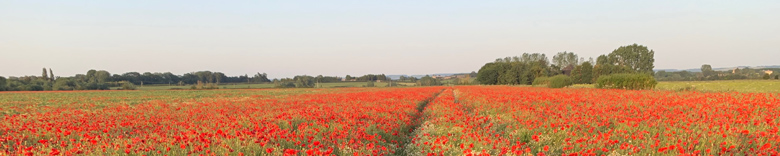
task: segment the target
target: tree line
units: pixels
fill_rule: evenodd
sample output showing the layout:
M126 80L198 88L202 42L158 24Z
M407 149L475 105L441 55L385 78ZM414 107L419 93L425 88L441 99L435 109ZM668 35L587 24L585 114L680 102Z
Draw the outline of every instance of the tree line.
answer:
M708 64L701 65L700 72L680 71L669 72L665 71L658 71L655 75L655 79L662 81L700 81L723 80L731 80L754 79L780 79L780 68L762 68L754 69L749 67L739 68L735 68L730 70L718 71L713 70L712 66Z
M546 77L551 77L557 75L566 75L571 76L573 83L580 84L590 84L596 81L600 76L623 73L635 73L652 75L654 66L654 50L649 50L646 46L635 44L615 48L611 53L598 56L595 63L592 58L587 61L576 54L572 52L560 52L553 56L551 62L546 55L541 53L525 53L519 56L500 58L492 62L487 63L481 67L477 74L477 81L482 84L495 85L495 84L514 85L518 84L531 85L537 78Z
M51 68L43 68L42 76L32 76L12 77L6 78L0 76L0 91L35 91L58 90L107 90L111 87L122 87L119 89L134 89L136 85L157 85L164 84L185 86L183 85L209 84L232 83L267 83L272 82L268 77L266 73L258 73L250 77L249 75L233 76L226 76L223 72L202 71L186 73L181 75L177 75L170 72L158 73L146 72L142 73L136 72L129 72L121 74L113 74L104 70L90 70L83 74L79 74L68 77L55 76Z

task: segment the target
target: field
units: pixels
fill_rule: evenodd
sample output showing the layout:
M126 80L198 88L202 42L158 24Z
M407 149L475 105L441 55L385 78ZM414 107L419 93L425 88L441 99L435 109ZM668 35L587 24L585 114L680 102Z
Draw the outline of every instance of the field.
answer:
M537 87L507 86L457 86L452 87L367 88L196 90L45 92L14 92L0 93L0 112L3 117L0 127L0 155L306 155L617 155L777 155L780 150L780 118L780 95L772 93L644 91L611 90L584 88L550 89Z
M660 82L656 88L662 90L686 90L684 89L692 90L710 92L769 92L780 93L780 81L776 80L724 80L722 81L680 81Z

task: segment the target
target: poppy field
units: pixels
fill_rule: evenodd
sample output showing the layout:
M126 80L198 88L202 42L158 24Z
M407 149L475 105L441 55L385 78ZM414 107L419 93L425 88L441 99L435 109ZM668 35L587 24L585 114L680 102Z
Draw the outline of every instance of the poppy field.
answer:
M660 155L776 155L780 148L779 121L780 111L780 95L772 93L638 91L579 88L559 89L505 86L457 86L451 87L292 89L139 91L29 92L0 93L0 155Z

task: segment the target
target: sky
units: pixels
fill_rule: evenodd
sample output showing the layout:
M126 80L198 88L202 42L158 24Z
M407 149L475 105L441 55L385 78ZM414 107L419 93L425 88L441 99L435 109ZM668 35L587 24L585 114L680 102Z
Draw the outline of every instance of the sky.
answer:
M780 65L780 27L780 0L702 1L672 0L637 1L584 1L566 0L532 1L507 0L483 1L449 0L445 1L393 0L306 1L296 0L272 1L215 1L117 0L107 1L85 0L0 0L0 76L41 75L41 68L52 68L56 76L69 76L86 73L89 69L104 70L117 74L134 71L143 72L171 72L178 74L206 70L223 72L227 75L266 73L272 78L291 77L297 75L329 75L336 76L374 74L410 74L456 73L476 71L483 65L496 59L526 53L545 53L550 58L558 52L569 51L586 58L607 54L619 47L635 43L644 45L655 51L655 69L680 69L697 68L704 64L710 64L714 67Z

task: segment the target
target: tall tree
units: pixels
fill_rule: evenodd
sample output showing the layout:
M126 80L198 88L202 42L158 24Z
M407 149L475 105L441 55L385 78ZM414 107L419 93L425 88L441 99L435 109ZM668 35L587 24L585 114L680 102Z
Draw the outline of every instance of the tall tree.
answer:
M97 80L95 79L95 75L97 71L93 69L92 69L88 71L85 78L86 80L83 81L92 82L96 82Z
M7 81L5 77L0 76L0 91L4 91L7 90Z
M105 83L110 81L111 75L108 71L102 70L95 72L94 75L95 82L100 83Z
M701 66L701 70L703 78L707 80L708 80L713 76L715 75L715 71L712 69L711 65L707 64L705 64Z
M493 62L489 63L488 63L481 67L477 74L477 79L480 83L485 84L491 85L498 84L499 72L500 72L497 68L497 63Z
M573 80L574 78L575 83L580 84L590 84L592 81L593 67L590 62L586 61L581 64L575 67L575 68L572 72Z
M580 65L582 74L581 75L581 83L590 84L592 83L593 75L593 67L591 63L586 61L587 62L584 62Z
M218 84L223 81L224 78L226 77L225 74L224 74L220 72L215 72L213 73L216 83L217 84Z
M632 71L640 73L653 74L654 62L654 51L649 49L645 46L636 44L632 44L634 45L622 46L614 50L608 56L608 63L613 65L624 66Z
M43 68L42 77L44 80L49 81L49 77L47 71L47 69L45 68Z
M55 81L55 77L53 73L51 68L49 68L49 73L50 81Z
M569 66L573 66L571 67L578 65L578 56L572 52L568 52L564 51L565 52L560 52L553 56L553 64L558 66L560 69L565 68Z

